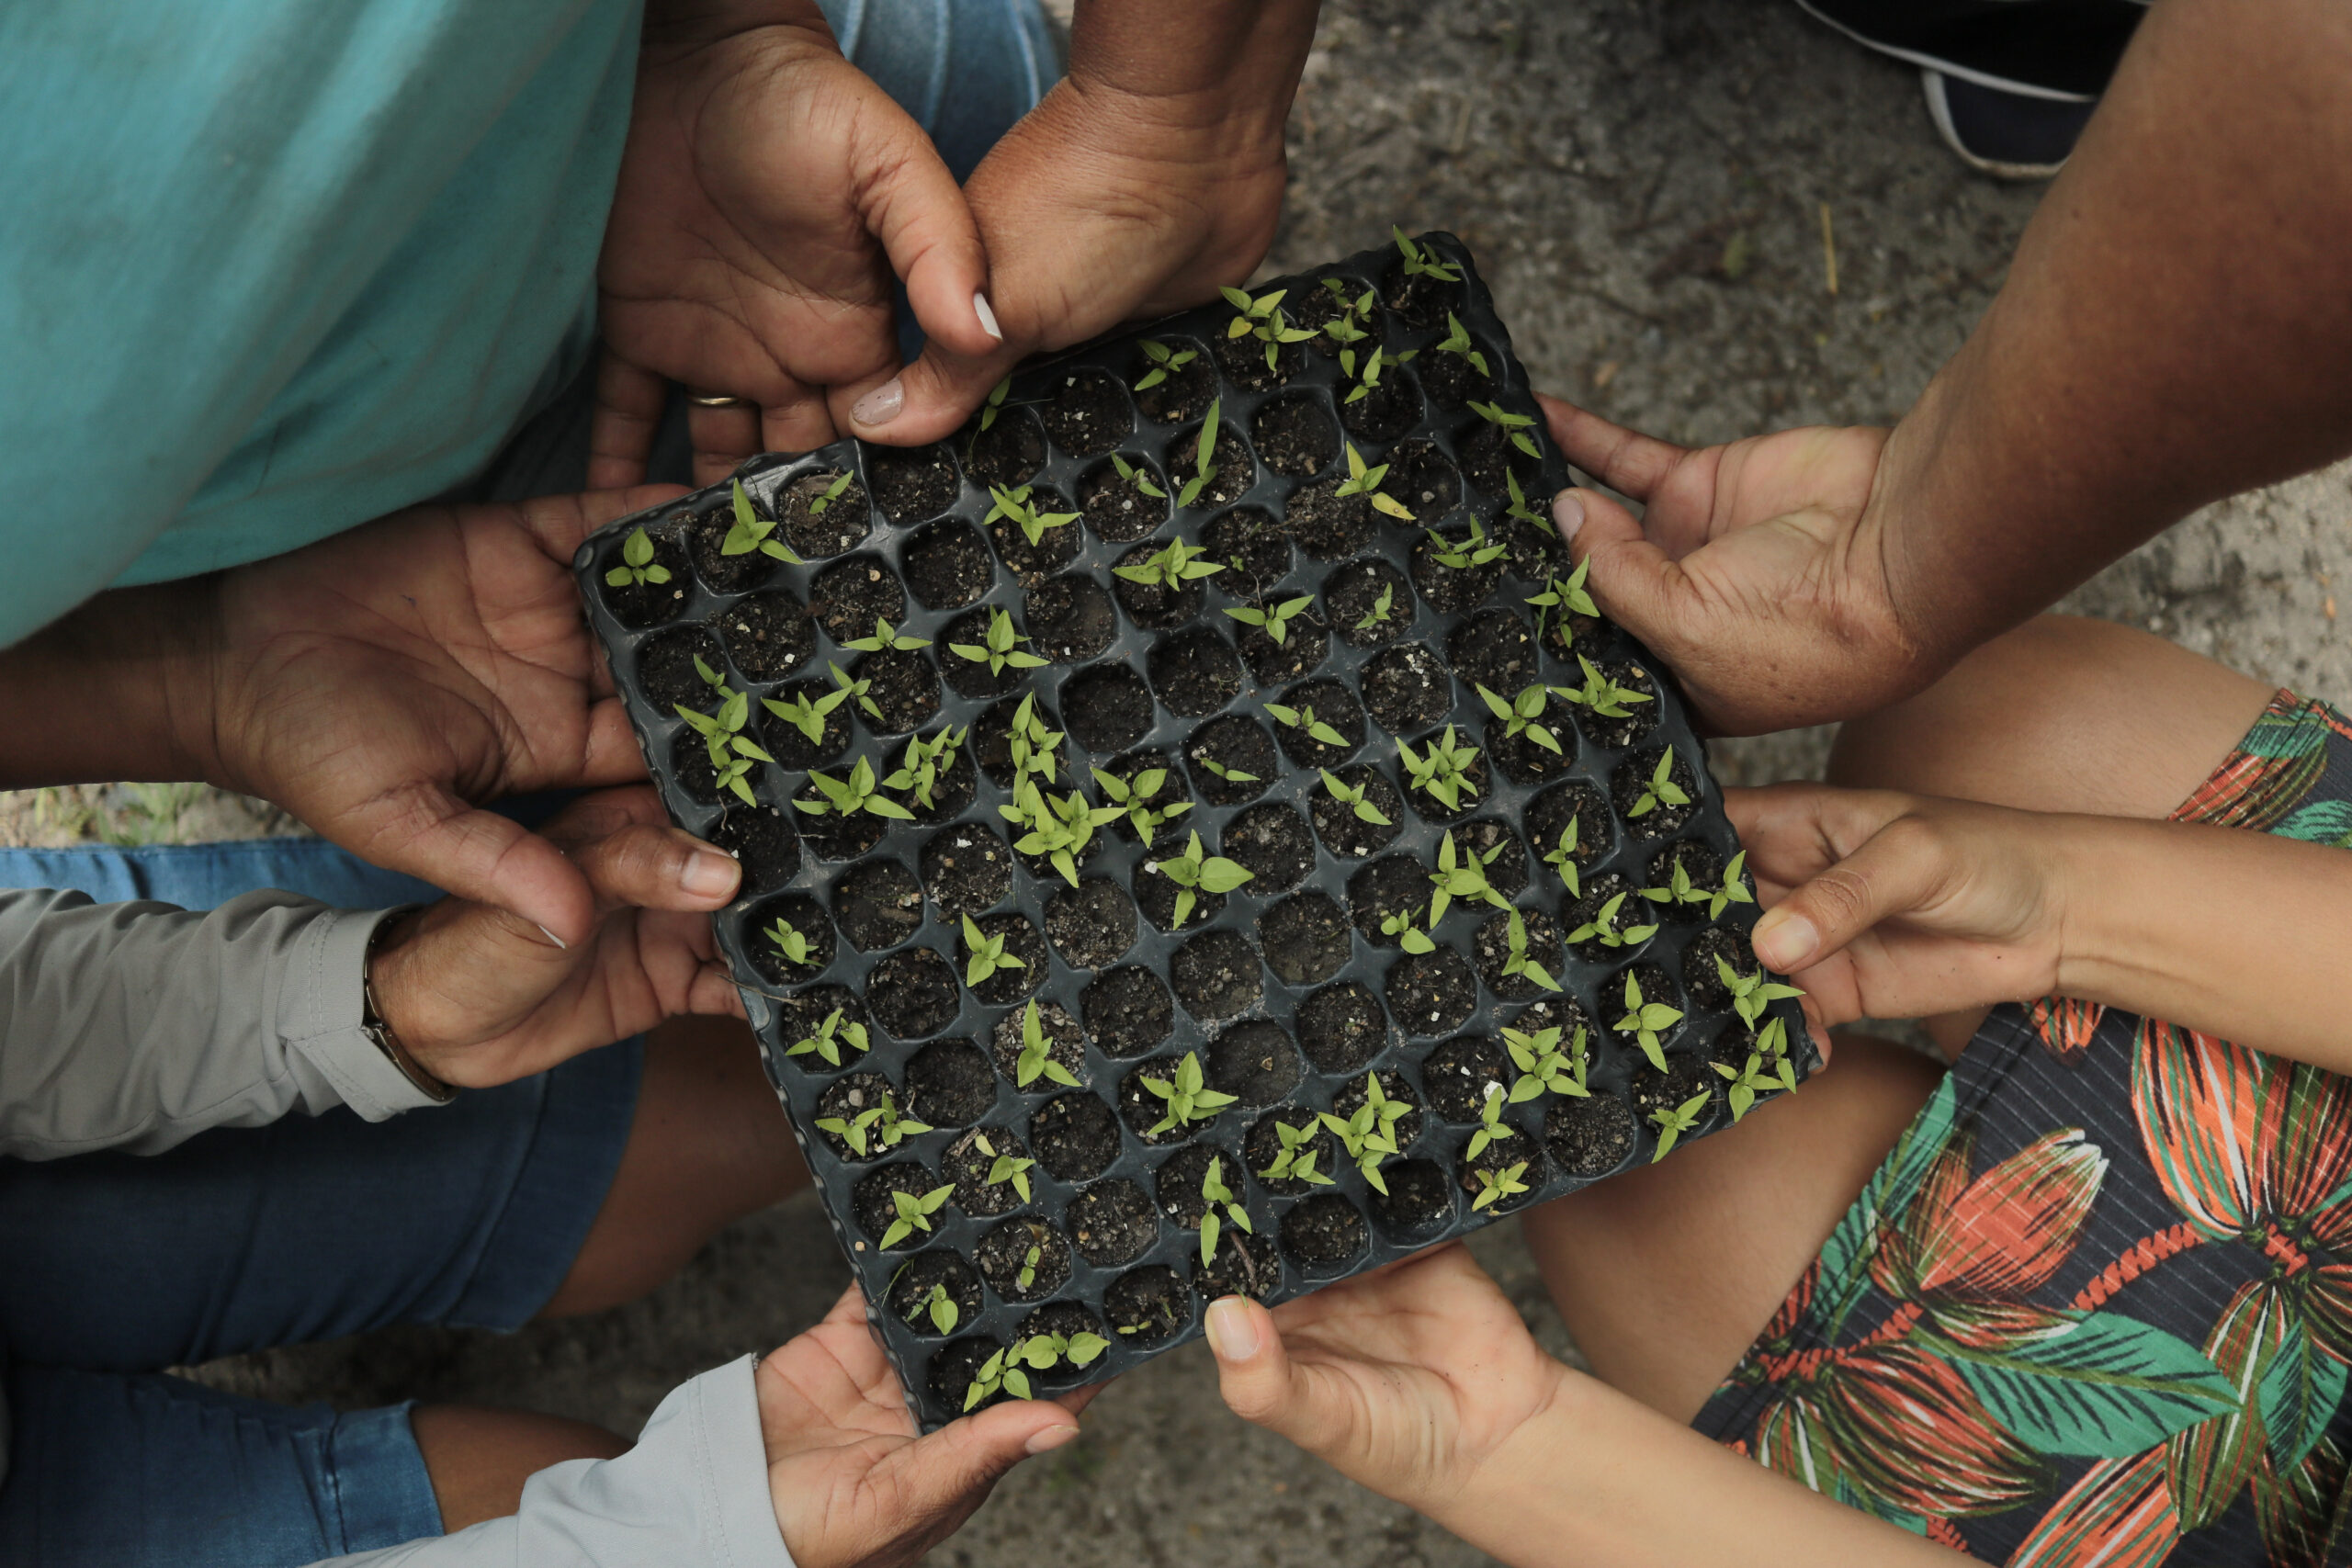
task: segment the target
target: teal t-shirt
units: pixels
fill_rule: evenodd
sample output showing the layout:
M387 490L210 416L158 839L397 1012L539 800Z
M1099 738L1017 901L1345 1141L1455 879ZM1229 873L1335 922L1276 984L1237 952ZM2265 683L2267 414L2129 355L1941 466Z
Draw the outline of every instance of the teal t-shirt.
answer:
M16 641L104 587L180 577L279 553L445 490L469 477L583 364L592 345L594 266L626 131L640 23L637 0L13 0L0 7L0 647Z

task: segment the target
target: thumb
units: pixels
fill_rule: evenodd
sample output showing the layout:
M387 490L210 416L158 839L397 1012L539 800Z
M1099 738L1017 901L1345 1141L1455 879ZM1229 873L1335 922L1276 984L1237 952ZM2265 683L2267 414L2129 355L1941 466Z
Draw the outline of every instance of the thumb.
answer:
M1801 970L1842 949L1881 921L1923 907L1939 896L1953 865L1939 832L1922 818L1906 817L1895 818L1840 862L1795 888L1758 919L1751 933L1751 949L1764 964L1785 974Z
M494 905L535 924L565 946L586 940L593 931L594 900L587 877L553 844L504 817L474 807L436 785L420 783L397 791L363 815L360 832L337 841L378 865L424 880L460 898Z
M1559 492L1553 503L1554 516L1573 559L1589 566L1586 587L1603 612L1672 664L1677 663L1673 599L1684 580L1679 567L1648 538L1640 521L1622 503L1595 491L1577 488Z
M1068 1409L1049 1400L1005 1400L974 1416L958 1419L896 1451L889 1461L897 1470L894 1501L902 1517L959 1518L972 1510L1008 1471L1025 1458L1049 1451L1080 1436L1078 1426Z
M1322 1418L1306 1374L1290 1359L1271 1314L1261 1305L1242 1296L1227 1296L1210 1304L1205 1320L1206 1337L1217 1360L1221 1395L1234 1414L1311 1450L1319 1452L1327 1421Z

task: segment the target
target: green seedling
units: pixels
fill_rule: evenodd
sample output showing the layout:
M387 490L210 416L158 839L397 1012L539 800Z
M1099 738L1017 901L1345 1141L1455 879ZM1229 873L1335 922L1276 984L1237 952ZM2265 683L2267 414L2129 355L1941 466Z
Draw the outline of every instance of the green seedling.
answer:
M842 1064L842 1046L845 1045L862 1054L869 1050L869 1032L864 1024L845 1019L843 1010L834 1008L814 1032L786 1048L786 1056L819 1055L829 1066L839 1066ZM805 945L807 941L779 919L775 926L796 942ZM770 935L783 950L786 940L772 930ZM806 963L806 958L794 958L787 949L785 955L796 963Z
M961 918L961 931L969 951L966 970L967 987L976 987L1001 970L1026 968L1025 962L1007 950L1007 936L989 936L967 913Z
M1458 544L1447 539L1433 528L1425 530L1431 547L1432 558L1439 564L1455 570L1468 570L1486 566L1502 558L1508 551L1502 541L1488 541L1482 523L1474 517L1463 540Z
M1162 500L1167 499L1167 491L1154 479L1150 471L1145 465L1130 462L1121 454L1112 453L1111 461L1121 480L1143 495Z
M1482 377L1492 378L1485 355L1476 349L1469 333L1453 312L1447 312L1448 335L1433 346L1433 352L1454 354Z
M1226 607L1224 613L1238 622L1261 628L1267 637L1277 645L1286 645L1289 623L1304 613L1312 604L1312 596L1298 596L1270 608L1251 607Z
M1042 1076L1050 1081L1072 1088L1080 1087L1080 1081L1074 1074L1053 1059L1051 1052L1057 1041L1044 1032L1039 1004L1033 998L1027 1005L1023 1018L1021 1047L1016 1058L1015 1070L1016 1087L1025 1089Z
M1369 1185L1385 1196L1388 1190L1379 1169L1382 1162L1400 1153L1395 1135L1395 1125L1412 1107L1384 1095L1375 1072L1367 1072L1365 1103L1345 1120L1329 1111L1321 1113L1320 1122L1335 1135Z
M1172 592L1181 591L1185 584L1225 570L1223 565L1204 560L1205 553L1176 538L1138 564L1114 568L1114 575L1148 586L1160 586Z
M1577 860L1580 818L1572 816L1569 823L1564 828L1555 847L1542 857L1543 863L1553 867L1571 898L1580 897L1580 873Z
M1009 751L1013 764L1016 794L1032 774L1050 784L1056 778L1057 755L1064 733L1046 729L1037 713L1034 694L1024 694L1009 727Z
M1205 752L1194 752L1194 760L1214 775L1228 783L1242 784L1261 782L1256 775L1242 770L1231 768Z
M1046 858L1073 888L1078 885L1077 862L1091 841L1096 829L1125 815L1122 806L1091 807L1077 789L1059 798L1047 795L1024 778L1017 790L1014 805L999 807L1001 816L1031 829L1013 845L1020 853Z
M1719 886L1712 889L1693 887L1686 901L1693 903L1706 903L1709 920L1719 919L1728 905L1754 903L1753 895L1743 876L1745 850L1736 853L1725 868Z
M1437 868L1428 878L1434 885L1428 924L1434 930L1453 900L1481 900L1498 908L1510 908L1510 901L1490 884L1485 870L1509 845L1500 841L1482 854L1477 851L1458 852L1450 829L1442 836L1437 858Z
M1479 785L1472 771L1479 757L1476 748L1456 744L1454 728L1449 724L1441 736L1427 741L1424 751L1417 754L1409 744L1399 739L1396 743L1411 787L1419 787L1450 810L1459 809L1465 794L1474 798L1479 794Z
M1577 1027L1566 1050L1562 1048L1563 1029L1555 1026L1530 1032L1506 1027L1502 1032L1506 1050L1521 1075L1509 1089L1509 1100L1517 1104L1550 1093L1578 1099L1589 1097L1588 1032L1582 1026Z
M1631 718L1629 705L1648 702L1651 697L1636 689L1619 685L1595 665L1588 656L1578 653L1578 660L1587 680L1582 687L1553 687L1553 694L1572 704L1584 706L1596 716L1612 718Z
M991 428L1000 414L1010 389L1011 379L1009 375L994 386L989 392L981 410L978 433L985 433Z
M1513 472L1507 468L1505 473L1509 499L1504 516L1543 528L1546 526L1545 522L1530 505Z
M812 744L821 744L828 716L852 695L850 689L838 688L822 697L812 700L805 694L797 694L787 701L763 697L763 705L770 713L790 724Z
M1155 1136L1163 1132L1212 1119L1221 1109L1235 1102L1236 1096L1206 1088L1204 1074L1195 1052L1187 1052L1177 1065L1171 1078L1162 1078L1145 1076L1139 1078L1144 1088L1165 1103L1166 1111L1160 1121L1148 1129L1147 1135Z
M1046 531L1070 525L1080 515L1077 513L1042 513L1032 501L1033 486L1008 487L990 485L992 507L983 519L984 525L1001 518L1013 522L1032 547L1039 546Z
M1343 372L1352 374L1352 345L1364 340L1370 335L1366 330L1375 300L1374 291L1369 288L1351 300L1346 281L1337 277L1326 277L1321 284L1339 302L1339 314L1320 330L1340 346Z
M1677 807L1689 804L1690 797L1671 777L1675 751L1669 744L1659 760L1647 784L1627 811L1628 818L1637 818L1661 807Z
M1220 894L1231 891L1252 879L1254 874L1236 862L1220 857L1204 858L1204 849L1199 833L1193 832L1184 854L1147 863L1149 868L1166 876L1178 886L1170 930L1181 928L1196 904L1198 893Z
M1403 233L1400 228L1392 225L1392 233L1402 256L1402 269L1406 277L1427 276L1437 282L1452 284L1461 281L1461 274L1457 266L1438 260L1435 250L1419 246Z
M960 1311L943 1283L935 1283L905 1315L905 1321L910 1324L927 1314L935 1331L943 1335L952 1334L960 1319Z
M1513 908L1510 914L1508 932L1508 952L1501 972L1504 976L1523 976L1544 989L1558 993L1563 987L1542 965L1533 961L1530 955L1524 919L1520 910Z
M1362 494L1374 509L1387 515L1409 522L1414 520L1412 512L1405 503L1379 490L1388 471L1389 464L1367 465L1362 455L1350 444L1343 443L1349 473L1335 488L1334 496L1340 499Z
M1363 361L1361 375L1357 374L1353 348L1343 348L1340 356L1343 374L1356 377L1357 384L1343 401L1349 405L1364 400L1376 390L1385 367L1408 363L1419 351L1408 350L1392 356L1387 355L1382 346L1376 344Z
M1555 612L1564 616L1573 614L1597 618L1600 613L1585 586L1589 566L1589 559L1577 564L1566 579L1550 578L1544 592L1528 598L1523 602L1537 608L1536 638L1541 643L1545 616ZM1541 523L1531 511L1525 513L1527 521ZM1516 479L1510 480L1516 496Z
M1719 1062L1711 1064L1717 1074L1728 1080L1725 1090L1726 1099L1735 1124L1741 1120L1761 1094L1770 1092L1781 1085L1768 1069L1764 1053L1751 1052L1743 1066L1736 1069ZM1788 1087L1793 1088L1793 1067L1782 1061L1791 1080Z
M984 1187L1011 1183L1023 1204L1033 1200L1028 1172L1036 1163L1034 1159L997 1151L985 1134L976 1130L970 1136L975 1146L993 1161L983 1181Z
M988 665L991 675L1000 674L1005 668L1026 669L1043 667L1049 661L1044 658L1020 649L1018 645L1028 640L1018 633L1008 612L1001 606L992 606L982 644L949 644L949 651L968 660Z
M1213 460L1221 411L1221 399L1211 401L1199 432L1193 476L1183 483L1179 491L1175 504L1181 508L1191 507L1216 476L1217 469Z
M811 517L820 516L844 495L854 478L850 472L843 472L820 495L808 501L806 508Z
M730 527L721 545L721 555L729 557L759 552L787 564L803 564L801 558L782 540L773 536L778 523L759 516L741 480L735 479L731 488L732 520ZM845 490L849 476L844 476L833 493ZM822 510L811 505L812 515Z
M775 762L775 759L743 732L749 720L749 696L747 693L729 692L715 712L706 715L678 704L675 711L703 739L719 787L734 794L747 805L757 805L748 780L755 762Z
M902 1191L892 1191L895 1218L886 1231L879 1245L886 1252L918 1230L928 1234L933 1228L932 1219L954 1190L952 1185L944 1185L918 1197Z
M1492 1205L1508 1197L1527 1192L1530 1189L1523 1179L1529 1163L1521 1160L1498 1171L1476 1170L1473 1174L1479 1189L1471 1201L1474 1212Z
M1259 1174L1267 1180L1297 1180L1312 1185L1333 1185L1336 1179L1317 1171L1318 1122L1311 1118L1305 1125L1295 1127L1277 1120L1274 1125L1281 1150L1272 1163Z
M1433 952L1436 945L1430 936L1417 927L1414 915L1409 909L1385 917L1381 920L1379 929L1385 934L1396 937L1404 952L1417 954Z
M1325 787L1334 801L1349 807L1357 818L1376 825L1390 825L1391 819L1368 799L1369 780L1363 786L1351 786L1328 770L1320 770L1320 776Z
M1221 1176L1222 1156L1213 1156L1204 1175L1201 1194L1206 1207L1201 1224L1201 1261L1204 1268L1210 1266L1217 1240L1227 1222L1242 1231L1255 1234L1248 1211L1227 1186Z
M1704 901L1706 896L1703 891L1695 889L1683 864L1679 861L1675 863L1665 886L1639 888L1640 896L1649 901L1663 905L1672 905L1693 901L1692 895L1697 894L1696 901Z
M1198 357L1198 351L1191 349L1172 349L1156 341L1146 339L1140 341L1139 347L1152 366L1135 385L1133 389L1138 392L1145 391L1165 381L1171 373L1182 369Z
M1533 416L1511 412L1501 408L1498 403L1480 403L1474 400L1466 404L1470 410L1498 430L1510 445L1529 457L1540 459L1541 454L1528 430L1537 423Z
M1537 722L1544 712L1549 693L1546 687L1539 683L1527 686L1509 703L1481 683L1475 687L1491 712L1504 724L1506 739L1524 734L1536 744L1556 754L1563 752L1560 743L1550 728Z
M1316 335L1312 330L1290 326L1279 306L1287 290L1274 290L1254 299L1243 290L1226 286L1219 290L1224 298L1239 313L1227 326L1227 337L1255 336L1262 345L1269 372L1277 368L1280 349L1286 344L1305 341Z
M885 1094L881 1104L865 1111L854 1119L819 1118L815 1125L842 1138L862 1158L872 1150L893 1148L909 1136L933 1130L930 1125L899 1113L891 1096ZM888 1239L883 1244L886 1248L891 1244Z
M723 699L731 693L726 674L709 665L697 655L694 655L693 660L698 678Z
M817 951L810 938L779 917L764 934L778 953L788 962L796 965L806 966L811 964ZM838 1058L830 1058L838 1064Z
M1655 923L1618 929L1619 908L1627 896L1621 893L1605 901L1591 920L1571 931L1566 939L1570 944L1595 940L1605 947L1615 948L1638 944L1655 934L1659 927Z
M1149 804L1165 785L1169 775L1166 769L1151 768L1139 772L1132 780L1122 780L1102 769L1094 767L1091 771L1105 796L1122 811L1146 848L1149 848L1159 827L1193 807L1190 801L1172 802L1164 808L1156 809Z
M1465 1149L1466 1157L1475 1160L1487 1148L1500 1140L1517 1136L1517 1131L1501 1120L1509 1099L1506 1090L1500 1084L1489 1084L1481 1109L1481 1120L1477 1130L1472 1134Z
M931 646L930 640L904 635L885 619L877 617L875 633L868 637L845 642L842 646L849 650L871 652L888 650L908 650Z
M1028 1371L1046 1371L1064 1362L1083 1369L1108 1348L1111 1341L1087 1331L1068 1337L1053 1334L1034 1335L993 1354L978 1368L967 1388L963 1408L967 1412L1001 1391L1024 1400L1034 1398Z
M1354 624L1353 629L1359 632L1370 631L1386 623L1393 615L1394 584L1384 584L1378 596L1371 609Z
M797 809L819 816L831 812L845 820L861 811L888 819L910 820L914 814L907 807L878 793L876 771L863 756L856 761L847 779L839 782L821 771L810 771L808 780L819 789L822 798L795 797L793 803Z
M919 804L928 810L934 805L933 793L952 770L967 731L947 727L928 739L910 736L899 768L881 780L883 787L905 793L911 791Z
M644 527L639 526L627 537L622 547L622 564L611 568L605 576L607 584L614 587L668 583L673 576L668 569L654 562L655 547Z
M1747 1027L1756 1031L1766 1010L1773 1000L1799 998L1805 994L1800 988L1770 980L1768 972L1760 967L1754 975L1740 975L1721 954L1717 954L1714 961L1720 979L1730 995L1733 1008Z
M837 665L828 662L829 674L840 694L854 702L858 707L878 721L883 717L878 705L870 694L872 682L870 678L853 678Z
M1026 1251L1022 1264L1016 1273L1015 1284L1018 1290L1026 1292L1034 1286L1037 1269L1042 1258L1042 1244L1033 1244Z
M1263 706L1268 715L1283 727L1301 730L1311 739L1328 745L1345 747L1349 744L1344 735L1326 721L1317 718L1311 704L1294 708L1283 705L1266 703Z
M1671 1110L1662 1109L1651 1112L1649 1120L1658 1130L1657 1142L1652 1163L1662 1160L1680 1138L1697 1124L1708 1102L1710 1093L1702 1090Z
M1624 1001L1627 1012L1611 1026L1622 1034L1631 1035L1654 1067L1662 1074L1668 1070L1663 1049L1661 1034L1683 1020L1684 1012L1665 1003L1645 999L1638 978L1629 972L1625 977Z

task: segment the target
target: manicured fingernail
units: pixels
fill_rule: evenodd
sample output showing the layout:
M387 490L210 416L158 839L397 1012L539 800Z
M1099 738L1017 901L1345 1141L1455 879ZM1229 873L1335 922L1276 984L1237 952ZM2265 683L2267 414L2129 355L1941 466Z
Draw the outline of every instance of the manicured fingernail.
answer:
M865 394L854 403L852 412L854 422L871 428L885 425L899 415L904 406L904 389L901 378L894 378Z
M690 857L680 875L681 887L690 895L704 898L722 897L733 892L740 879L740 866L733 859L715 852L697 852Z
M1080 1428L1071 1425L1057 1425L1044 1429L1033 1435L1024 1445L1026 1453L1033 1456L1050 1451L1062 1446L1080 1436Z
M1820 938L1816 928L1801 915L1785 915L1777 911L1766 913L1752 932L1751 946L1759 960L1770 966L1786 973L1803 966L1817 948Z
M1573 491L1562 491L1554 501L1553 510L1558 530L1564 541L1572 541L1585 522L1585 509L1581 501Z
M1227 1297L1211 1303L1205 1317L1205 1333L1214 1352L1221 1360L1238 1361L1251 1359L1260 1349L1258 1332L1254 1319L1239 1297Z
M560 950L568 951L568 944L551 931L543 926L538 926L543 935Z
M994 312L984 293L976 291L973 299L975 312L983 330L993 339L1000 342L1003 341L1003 334Z

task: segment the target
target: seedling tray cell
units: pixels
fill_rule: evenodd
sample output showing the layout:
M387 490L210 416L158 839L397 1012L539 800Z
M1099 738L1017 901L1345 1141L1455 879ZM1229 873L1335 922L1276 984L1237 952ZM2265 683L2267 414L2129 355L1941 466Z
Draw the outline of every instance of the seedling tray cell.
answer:
M913 452L854 443L752 459L736 474L771 550L727 552L734 480L621 521L586 543L577 563L588 610L672 819L743 859L744 896L715 919L776 1087L886 1347L926 1428L955 1417L992 1353L1047 1334L1107 1341L1089 1364L1025 1369L1035 1393L1114 1376L1198 1334L1206 1302L1230 1289L1278 1303L1651 1160L1668 1129L1687 1144L1817 1065L1799 1012L1784 996L1744 1021L1713 961L1752 976L1753 902L1653 901L1641 890L1720 884L1739 848L1671 677L1621 627L1540 599L1570 575L1545 502L1576 479L1551 441L1490 299L1460 242L1439 233L1337 263L1027 368L954 441ZM1190 802L1145 844L1126 818L1098 825L1065 875L1001 811L1021 796L1009 723L1023 697L1060 743L1046 795L1116 805L1092 771L1167 775L1151 807ZM894 776L910 741L964 732L930 799L877 784L913 818L807 813L819 784ZM1547 1089L1487 1114L1487 1095L1528 1077L1503 1034L1586 1031L1586 1096ZM741 799L678 708L720 711L704 669L746 697ZM1379 1193L1321 1112L1352 1125L1371 1077L1394 1111ZM1199 834L1203 854L1250 871L1239 886L1199 887L1180 926L1168 861ZM1204 1121L1155 1131L1188 1053L1207 1088L1235 1098ZM862 1153L820 1121L854 1126L882 1098L928 1128ZM1452 805L1413 782L1400 742L1426 764L1450 725L1466 783ZM1180 538L1219 570L1170 586L1117 576ZM1449 837L1457 868L1476 856L1494 897L1455 897L1432 930L1427 917ZM830 666L869 685L823 715L813 740L770 707L836 691ZM1227 1218L1204 1267L1199 1234L1211 1161L1250 1228ZM1510 704L1535 686L1554 751L1494 715L1478 684ZM1042 665L974 662L1000 611ZM1022 960L967 985L970 919L985 945ZM1210 474L1182 507L1210 404L1220 418ZM1628 976L1652 1012L1660 1072L1629 1025ZM991 487L1044 514L1080 514L1030 539ZM1555 991L1511 964L1511 919L1503 899ZM1577 893L1547 860L1573 817ZM1615 947L1586 931L1618 893L1612 932L1657 928ZM1385 922L1409 909L1431 950L1408 953ZM1588 704L1596 675L1647 703ZM902 1200L928 1224L882 1244ZM792 962L768 936L781 917L806 944ZM1517 1190L1475 1208L1473 1199L1515 1164ZM1049 1044L1023 1055L1029 1001ZM1326 787L1325 769L1373 807L1368 817ZM1022 1199L996 1156L1030 1160ZM1283 1175L1287 1142L1323 1181ZM1351 476L1384 466L1377 506ZM838 1010L831 1053L802 1047Z

